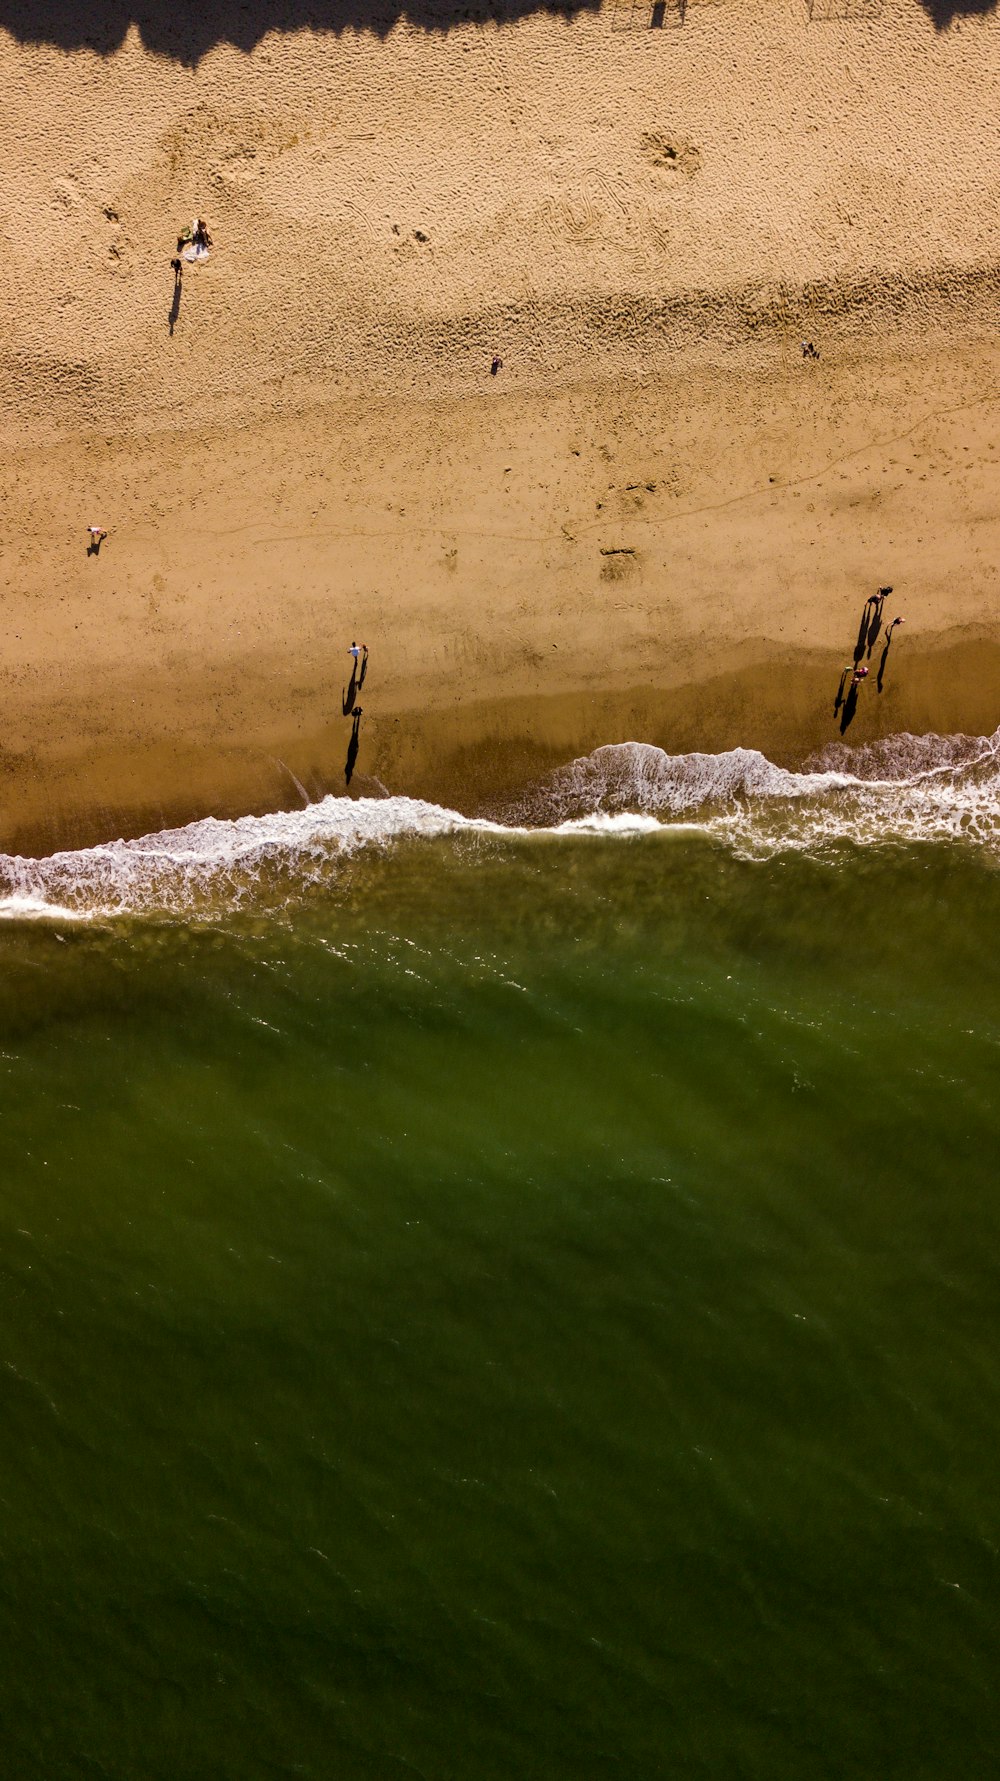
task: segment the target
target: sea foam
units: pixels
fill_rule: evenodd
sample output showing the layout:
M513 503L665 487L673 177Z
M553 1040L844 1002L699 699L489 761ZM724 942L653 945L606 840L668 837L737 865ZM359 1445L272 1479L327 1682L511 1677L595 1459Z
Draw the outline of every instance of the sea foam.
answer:
M0 855L0 917L16 920L79 920L145 913L184 916L238 909L274 908L330 881L347 859L362 850L451 836L524 843L587 837L634 842L654 834L696 831L753 860L792 850L821 853L845 844L871 846L956 841L1000 857L1000 729L991 737L901 735L856 749L836 743L795 771L777 766L755 749L671 755L652 745L632 742L605 746L558 769L530 789L497 820L467 815L421 800L395 796L350 798L328 796L306 808L227 821L211 818L145 836L37 858Z

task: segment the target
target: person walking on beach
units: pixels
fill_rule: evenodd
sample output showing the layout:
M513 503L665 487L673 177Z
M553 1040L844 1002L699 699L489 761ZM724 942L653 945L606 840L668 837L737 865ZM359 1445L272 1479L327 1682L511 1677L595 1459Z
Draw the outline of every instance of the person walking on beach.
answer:
M353 640L348 652L353 656L355 668L357 666L361 651L361 647Z
M97 556L100 550L101 543L105 540L108 534L106 529L92 525L87 528L90 539L88 547L88 553Z

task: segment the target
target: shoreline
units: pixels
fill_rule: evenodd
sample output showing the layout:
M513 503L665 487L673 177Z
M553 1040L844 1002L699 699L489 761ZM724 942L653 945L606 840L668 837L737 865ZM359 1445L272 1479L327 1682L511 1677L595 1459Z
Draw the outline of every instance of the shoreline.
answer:
M1000 721L1000 636L946 634L932 640L894 642L882 696L874 690L876 654L854 723L843 739L831 712L841 663L819 656L759 657L738 669L670 687L634 686L602 691L564 691L478 701L436 712L384 709L362 731L362 749L350 790L345 792L343 766L351 724L339 715L316 731L272 732L258 747L203 748L169 740L153 746L74 751L23 781L20 796L5 801L1 851L31 858L177 828L207 816L231 819L297 808L325 797L406 795L474 816L504 818L550 772L611 743L646 742L672 755L754 749L779 766L799 770L833 742L855 747L905 734L992 735Z
M472 390L462 398L328 403L265 423L25 447L7 460L7 535L0 553L6 624L0 647L5 709L0 754L0 849L41 853L177 825L198 816L253 814L342 786L348 730L339 713L352 636L372 647L357 778L471 811L606 741L647 740L674 752L748 746L793 766L834 738L832 699L867 593L892 581L892 614L905 617L882 700L862 699L849 742L894 730L991 733L999 720L1000 346L982 335L983 316L946 347L910 333L862 342L825 332L821 362L804 366L793 340L776 360L773 342L744 341L729 367L704 368L694 352L663 360L655 376L537 389ZM77 525L96 475L115 524L94 560Z

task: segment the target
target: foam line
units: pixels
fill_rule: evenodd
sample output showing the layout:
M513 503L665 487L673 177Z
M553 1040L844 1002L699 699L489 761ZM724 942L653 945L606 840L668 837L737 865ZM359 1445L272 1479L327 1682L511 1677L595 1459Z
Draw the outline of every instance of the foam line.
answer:
M630 742L603 747L562 767L529 790L502 822L470 817L428 802L402 797L345 799L330 796L303 809L229 821L210 818L172 830L36 859L0 855L0 918L65 920L147 913L183 915L280 906L334 877L340 865L359 850L390 846L402 840L476 834L500 840L585 837L632 840L657 832L696 828L746 857L759 858L790 850L825 851L832 846L957 841L1000 856L1000 729L991 737L901 735L856 750L836 743L797 771L777 767L756 750L672 756L649 744Z

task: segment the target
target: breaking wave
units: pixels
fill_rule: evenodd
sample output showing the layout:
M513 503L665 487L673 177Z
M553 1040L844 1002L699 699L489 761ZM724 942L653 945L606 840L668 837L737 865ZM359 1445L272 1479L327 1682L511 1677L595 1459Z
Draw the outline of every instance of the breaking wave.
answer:
M1000 851L1000 728L992 737L900 735L858 748L833 743L796 771L775 766L760 751L739 748L716 754L669 755L655 746L633 742L600 748L554 772L508 813L513 819L579 826L595 815L638 810L663 824L694 820L742 853L757 857L791 849L820 849L839 842L866 844L947 841L960 838L992 850Z
M147 913L190 915L275 907L331 881L345 860L362 850L413 840L460 836L506 841L593 835L612 839L695 830L747 858L767 858L790 850L823 853L837 846L959 842L1000 858L1000 730L990 737L903 735L855 749L836 743L795 771L776 766L758 751L739 748L718 754L669 755L653 745L630 742L602 747L548 775L503 813L503 821L470 816L410 797L326 798L303 809L229 821L211 818L142 837L34 858L0 855L0 918L68 921Z

